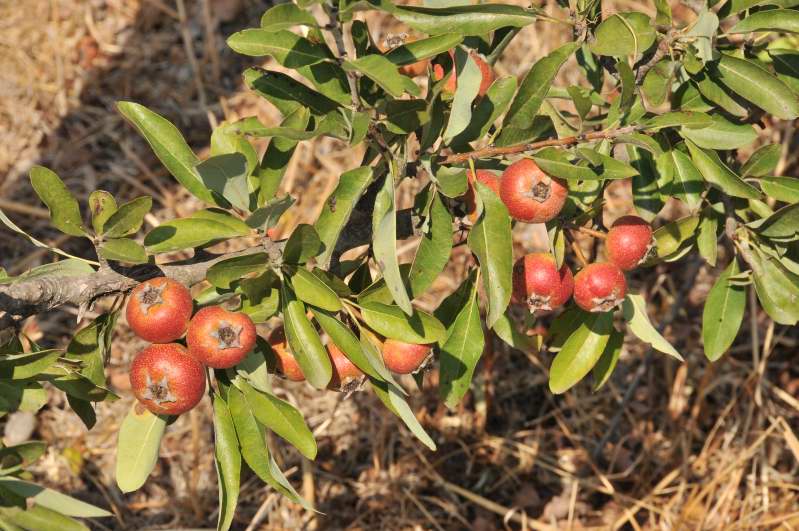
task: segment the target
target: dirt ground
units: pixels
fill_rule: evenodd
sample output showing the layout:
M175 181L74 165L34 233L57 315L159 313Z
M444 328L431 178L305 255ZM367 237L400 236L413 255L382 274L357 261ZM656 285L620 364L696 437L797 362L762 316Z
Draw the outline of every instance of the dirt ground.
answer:
M428 373L421 391L408 379L412 406L440 449L428 452L370 393L319 393L302 384L277 383L278 393L302 409L319 442L319 458L311 464L276 438L277 458L293 483L321 512L309 514L274 493L249 472L244 473L235 529L475 529L762 529L799 527L799 376L796 328L775 325L760 311L748 312L738 341L727 356L712 366L704 357L700 343L701 305L717 271L688 259L631 274L631 286L646 296L654 323L674 318L664 332L687 360L681 365L628 336L617 371L605 389L592 393L589 381L558 397L546 388L550 353L512 351L496 340L490 342L477 373L475 389L455 412L436 402L436 372ZM106 189L125 199L148 193L156 202L145 229L199 208L158 163L143 140L114 111L115 100L139 101L172 119L199 153L206 151L212 124L257 114L269 124L280 118L274 107L243 90L239 73L254 61L233 54L223 43L226 35L255 24L270 2L266 0L0 0L0 208L32 235L77 254L91 253L84 243L46 228L47 212L31 192L26 173L34 162L52 167L82 201L93 189ZM48 406L37 415L30 438L47 440L51 448L33 470L40 482L112 510L115 517L89 522L95 529L206 528L215 526L217 497L208 402L168 427L159 462L149 482L136 493L121 495L113 480L117 429L132 400L125 367L143 344L122 324L115 333L109 380L124 399L98 408L98 426L87 432L60 394L52 391ZM301 143L281 190L300 199L280 228L314 220L339 174L357 164L360 156L336 140L324 139ZM566 37L550 25L538 23L526 28L497 67L501 75L519 75ZM75 326L76 308L43 315L27 323L25 332L46 345L64 345ZM0 228L0 265L14 274L53 258ZM457 254L424 303L433 305L463 278L467 255ZM607 220L632 211L629 185L616 184L607 192ZM541 237L530 229L516 228L517 252L535 247ZM764 130L763 137L796 146L791 123L782 130ZM382 19L368 19L377 38L403 30ZM612 3L613 8L654 12L649 2ZM561 74L558 84L577 83L580 74L573 64ZM796 162L783 161L784 175L797 175ZM6 437L15 435L13 422L0 419ZM663 215L676 217L679 208L668 204ZM411 241L400 250L406 254L414 248Z

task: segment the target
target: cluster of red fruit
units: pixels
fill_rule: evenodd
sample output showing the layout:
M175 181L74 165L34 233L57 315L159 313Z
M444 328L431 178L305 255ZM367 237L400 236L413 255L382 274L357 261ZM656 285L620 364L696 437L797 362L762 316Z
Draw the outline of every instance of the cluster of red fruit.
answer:
M222 369L235 366L252 350L256 339L255 325L245 313L228 311L220 306L209 306L201 309L192 318L193 302L189 290L180 283L165 277L159 277L143 282L132 291L126 310L127 320L132 330L140 337L153 343L134 358L130 370L131 387L137 399L150 411L157 414L178 415L194 407L201 400L206 388L205 366ZM175 342L185 335L188 348Z
M606 236L605 245L608 262L592 263L585 266L574 276L566 263L558 270L555 257L550 253L532 253L521 258L515 263L513 271L513 302L527 304L531 312L537 310L551 310L563 306L573 294L577 305L589 312L602 312L612 310L622 302L626 294L626 283L624 271L632 270L648 259L655 248L652 227L641 218L636 216L625 216L616 220ZM501 177L488 170L477 170L475 175L469 172L470 182L479 181L498 195L514 219L529 223L543 223L554 219L563 209L569 190L563 180L546 175L532 159L521 159L507 167ZM476 216L473 183L465 198L466 205L471 217Z

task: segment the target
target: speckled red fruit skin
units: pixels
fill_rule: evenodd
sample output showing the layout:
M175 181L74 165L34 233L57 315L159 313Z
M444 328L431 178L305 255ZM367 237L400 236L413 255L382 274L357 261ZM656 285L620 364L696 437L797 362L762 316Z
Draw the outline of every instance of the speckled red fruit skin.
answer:
M206 387L206 377L203 365L189 354L181 344L172 343L170 344L154 344L141 351L131 363L129 376L132 390L137 400L153 413L161 415L178 415L195 407L203 397Z
M491 66L477 53L471 51L470 55L479 68L482 76L478 92L478 96L484 96L495 79L495 75ZM456 69L454 51L450 49L449 53L452 63L452 73L443 86L442 91L449 94L455 94L457 87ZM440 65L436 64L434 67L434 80L441 80L444 76L444 68Z
M431 351L431 346L426 344L417 344L407 343L392 339L387 339L384 343L382 349L382 357L387 368L392 372L399 374L409 374L415 372L429 356Z
M647 222L638 216L629 215L618 218L614 223L608 233L605 244L609 260L623 270L627 271L636 268L646 257L654 245L652 228Z
M555 218L563 208L568 194L568 189L565 181L546 175L532 159L522 159L507 167L502 176L500 190L500 196L512 217L517 220L529 223L543 223Z
M187 343L190 354L209 367L221 369L235 366L252 350L256 339L256 332L254 324L248 315L240 312L231 312L219 306L210 306L199 310L191 320L187 334ZM224 345L224 332L226 328L234 332L234 338L228 347ZM222 332L222 339L213 336Z
M613 263L603 262L590 264L577 273L574 280L574 300L582 309L592 312L599 312L612 310L622 302L626 294L626 282L623 271Z
M133 289L128 300L126 315L128 323L133 332L141 338L154 343L168 343L182 337L188 326L193 308L192 298L188 289L177 281L164 277L158 277L146 281L140 284ZM160 301L153 304L147 304L148 297L160 297Z
M304 381L305 377L296 359L290 351L286 341L284 328L281 326L273 331L270 335L268 342L276 356L276 372L280 375L292 381Z
M352 363L336 345L331 342L326 346L332 363L332 378L328 385L328 389L340 391L349 391L352 384L359 381L364 374L356 365Z
M477 221L476 206L476 191L474 183L475 179L488 187L499 197L500 189L501 177L493 172L485 169L477 169L476 174L470 170L467 172L468 188L463 197L466 211L470 219L473 223Z
M513 269L513 302L527 304L530 311L541 310L552 310L563 306L571 296L574 288L574 281L572 273L568 265L564 263L558 271L555 255L548 253L531 253L517 260Z

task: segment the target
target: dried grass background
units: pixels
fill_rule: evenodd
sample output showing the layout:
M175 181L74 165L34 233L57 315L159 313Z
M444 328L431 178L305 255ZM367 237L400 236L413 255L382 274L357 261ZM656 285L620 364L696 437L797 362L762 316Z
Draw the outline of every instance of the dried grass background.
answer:
M456 411L448 411L436 401L436 372L429 373L421 392L408 380L413 409L440 445L436 453L424 449L370 393L320 393L303 384L277 383L279 394L301 408L318 438L319 460L310 464L276 437L272 445L288 477L323 514L308 514L275 494L250 473L244 473L235 529L656 529L794 529L799 527L799 373L796 328L776 326L752 303L737 343L726 357L712 366L704 357L700 342L701 306L717 272L688 260L632 274L631 285L646 295L654 323L675 316L665 333L687 359L685 365L647 351L646 346L629 336L615 375L604 389L593 394L588 381L562 396L552 396L545 387L551 354L513 351L491 340L476 374L476 386ZM270 2L259 0L0 0L0 207L22 227L45 241L88 256L86 244L47 228L47 212L30 191L26 171L36 162L54 168L82 201L95 188L111 190L122 200L149 193L156 202L145 229L201 207L161 167L143 140L114 111L115 100L139 101L170 118L202 156L213 124L256 114L268 123L277 123L277 110L242 89L239 73L252 62L225 49L224 38L235 31L255 24ZM113 482L116 431L132 400L125 368L143 344L122 324L116 332L109 372L111 384L124 399L98 408L98 425L89 432L68 408L62 394L51 392L49 403L34 419L19 414L1 420L6 441L43 438L51 448L33 470L38 481L113 510L115 517L89 522L95 529L206 528L215 526L217 499L209 405L207 401L168 428L158 465L149 482L138 492L122 496ZM300 144L281 190L300 199L281 228L313 220L340 173L357 165L361 154L330 138ZM568 37L563 28L538 22L522 31L497 68L502 75L521 75L537 60ZM75 308L30 319L25 332L46 345L64 345L75 326ZM0 265L15 274L53 258L0 228ZM424 303L432 305L460 282L470 258L460 248ZM781 174L796 175L793 123L762 134L786 145ZM616 183L607 193L606 222L632 210L629 185ZM517 253L541 244L543 238L531 228L516 228ZM376 39L404 29L371 14L369 20ZM648 2L621 0L607 3L604 9L654 11ZM580 80L573 62L557 80L561 87ZM405 187L400 202L410 202L413 185ZM667 205L664 216L677 216L676 205ZM693 16L672 1L679 16ZM624 396L633 381L640 383L628 398ZM401 248L408 257L414 241Z

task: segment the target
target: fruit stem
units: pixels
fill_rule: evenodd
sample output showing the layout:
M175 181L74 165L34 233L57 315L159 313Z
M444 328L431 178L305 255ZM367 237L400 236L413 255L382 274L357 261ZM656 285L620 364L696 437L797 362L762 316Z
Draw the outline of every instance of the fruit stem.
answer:
M588 265L588 261L585 256L577 240L574 236L574 231L568 231L571 246L579 263L580 263L581 267L585 267Z
M584 234L589 235L595 238L601 239L603 240L607 238L607 234L601 231L582 226L570 225L569 224L569 228L577 231Z

